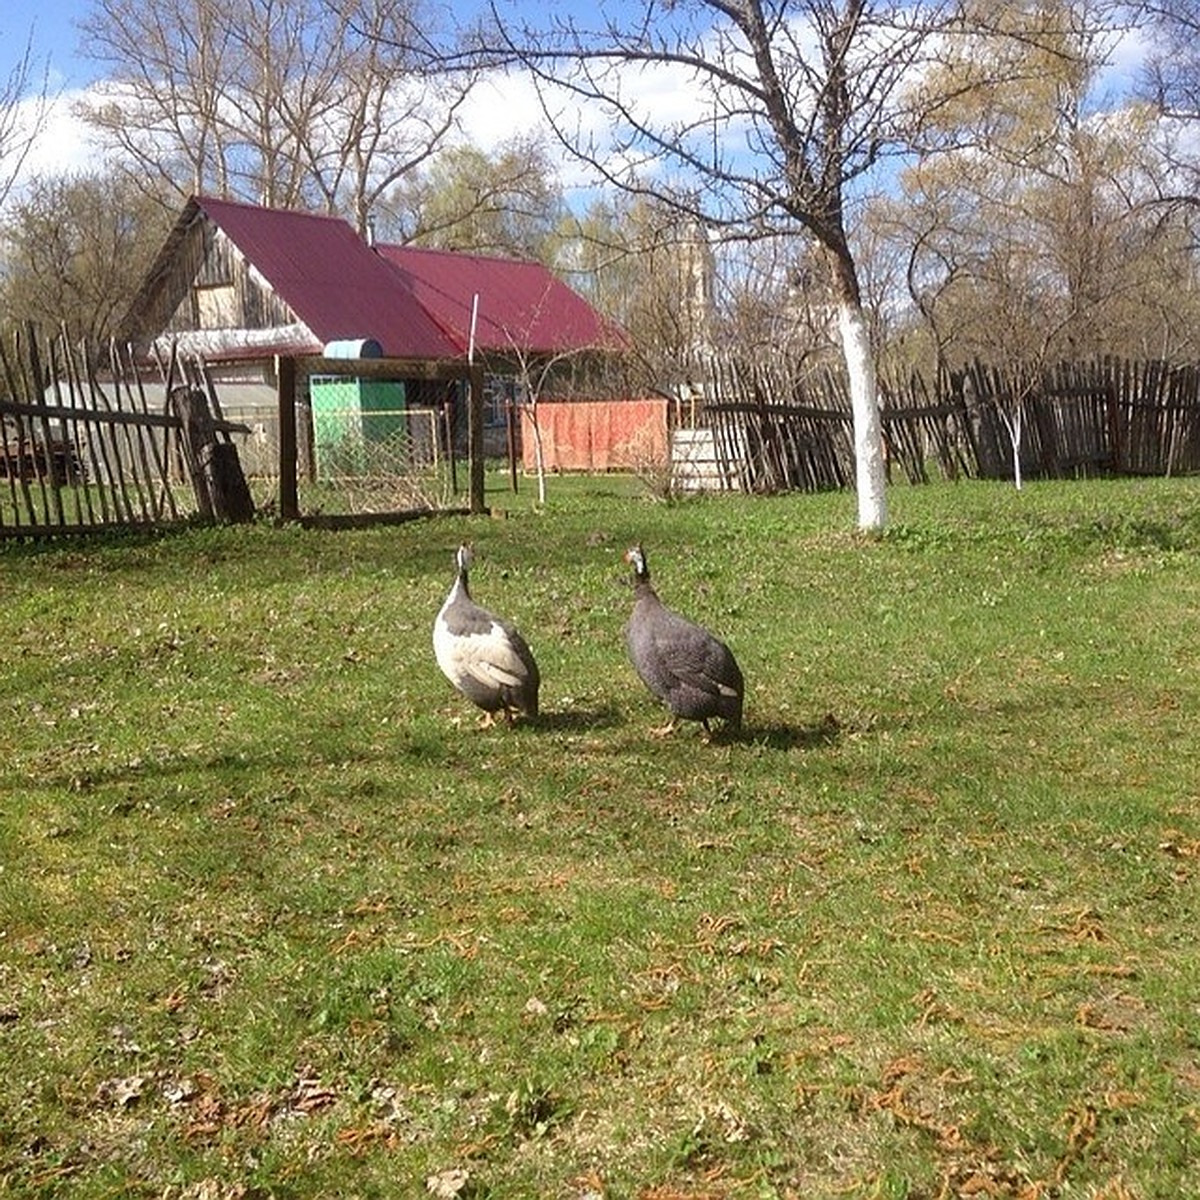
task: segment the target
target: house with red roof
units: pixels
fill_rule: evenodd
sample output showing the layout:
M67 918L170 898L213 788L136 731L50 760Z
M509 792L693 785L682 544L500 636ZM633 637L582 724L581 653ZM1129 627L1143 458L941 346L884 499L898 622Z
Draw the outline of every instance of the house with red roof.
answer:
M335 216L269 208L197 195L186 203L119 327L118 338L143 352L201 357L217 387L227 417L251 423L277 406L276 356L305 359L358 354L386 361L372 365L372 373L404 386L403 407L439 410L472 359L498 379L531 362L620 355L628 348L625 334L542 264L472 254L367 243L347 222ZM300 375L301 407L314 401L307 375ZM503 401L487 411L503 435ZM492 396L502 397L503 387L492 387Z

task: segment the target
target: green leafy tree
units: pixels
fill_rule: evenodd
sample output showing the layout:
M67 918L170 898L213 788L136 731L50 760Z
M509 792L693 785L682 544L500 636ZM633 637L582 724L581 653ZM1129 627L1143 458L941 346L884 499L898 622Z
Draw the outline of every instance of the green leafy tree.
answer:
M553 241L564 211L562 194L544 147L534 139L518 138L490 153L470 143L443 149L425 164L396 183L379 207L380 233L402 242L431 247L488 253L545 261L553 254Z

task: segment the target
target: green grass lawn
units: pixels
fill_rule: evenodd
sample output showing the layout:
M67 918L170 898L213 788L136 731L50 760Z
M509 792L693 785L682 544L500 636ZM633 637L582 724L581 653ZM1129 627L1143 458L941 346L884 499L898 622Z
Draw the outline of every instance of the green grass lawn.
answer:
M552 480L546 512L496 479L488 497L508 519L445 517L394 528L337 533L255 527L0 551L0 1194L17 1196L554 1198L560 1200L877 1197L1150 1200L1200 1195L1200 483L1177 480L896 488L886 535L856 534L853 496L718 497L661 505L627 479ZM626 663L621 631L632 601L622 551L642 539L662 598L726 638L748 677L744 735L706 741L696 725L651 738L664 716ZM541 663L543 715L537 722L485 729L435 667L430 632L462 537L476 542L475 597L521 627Z

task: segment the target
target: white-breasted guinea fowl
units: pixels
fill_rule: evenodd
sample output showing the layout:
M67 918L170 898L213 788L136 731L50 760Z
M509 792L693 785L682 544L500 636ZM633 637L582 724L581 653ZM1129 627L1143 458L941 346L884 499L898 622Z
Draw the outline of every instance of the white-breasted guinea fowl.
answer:
M487 714L486 724L490 724L499 711L510 725L515 713L538 716L539 670L527 643L514 625L476 604L469 592L468 573L474 557L471 545L464 543L457 550L455 580L434 621L433 646L438 665L456 689Z
M625 630L628 653L636 672L649 690L665 704L672 716L670 724L655 733L670 733L678 719L699 721L710 734L709 719L720 716L732 730L741 727L745 680L730 648L707 630L663 605L651 584L645 553L640 545L635 545L624 555L634 574L634 608Z

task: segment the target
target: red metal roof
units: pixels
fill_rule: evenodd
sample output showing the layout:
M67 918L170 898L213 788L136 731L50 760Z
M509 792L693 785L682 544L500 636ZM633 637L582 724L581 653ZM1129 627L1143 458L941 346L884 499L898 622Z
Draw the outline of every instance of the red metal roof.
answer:
M482 351L521 351L548 354L597 349L620 349L626 345L626 336L544 266L538 263L459 252L380 244L378 252L399 270L419 302L466 352L469 341L473 299L479 295L475 346Z
M371 248L342 218L258 206L198 196L192 202L218 227L322 344L339 339L375 338L386 356L438 360L462 358L468 353L473 299L479 297L475 345L482 352L522 351L544 355L593 349L621 349L627 344L625 335L541 264L472 254L387 245Z
M386 356L436 360L462 357L464 351L421 306L394 268L361 239L350 225L338 217L274 209L199 196L194 202L229 239L322 344L339 339L375 338Z

